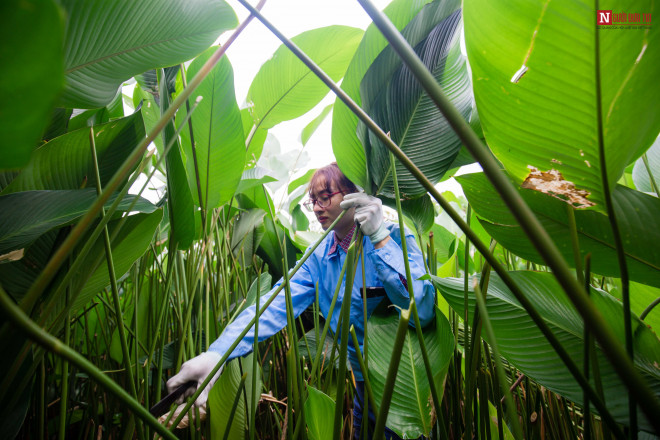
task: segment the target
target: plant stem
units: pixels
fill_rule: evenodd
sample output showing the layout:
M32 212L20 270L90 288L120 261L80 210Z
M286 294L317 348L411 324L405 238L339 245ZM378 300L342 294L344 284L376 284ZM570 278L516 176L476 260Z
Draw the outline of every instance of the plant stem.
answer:
M131 364L131 358L127 342L117 284L109 233L106 225L104 232L104 242L106 258L114 308L115 312L116 322L120 340L123 358L124 367L126 371L129 384L129 389L133 397L137 400L138 398L135 381ZM94 169L97 194L101 194L102 190L95 144L93 127L90 127L90 145L93 165ZM142 440L144 435L141 424L137 424L138 438ZM106 215L102 206L100 213L102 219Z
M634 353L632 331L629 286L629 277L623 242L618 224L608 179L604 140L603 125L600 65L600 34L598 26L594 22L595 54L595 90L597 117L596 115L599 157L602 185L608 216L610 222L617 253L622 289L622 298L624 318L624 324L625 344L630 363L634 362ZM635 394L635 389L628 395L629 418L631 439L636 440L638 435L637 410ZM599 9L599 0L595 0L595 9ZM655 418L657 424L657 418L648 413L649 419ZM657 410L655 414L660 414ZM610 352L605 350L606 354Z
M346 364L350 322L350 314L353 284L355 272L356 238L358 234L354 234L353 241L348 249L346 259L347 264L345 289L342 301L342 305L340 313L340 318L342 322L341 334L340 338L341 342L339 356L339 369L337 377L337 383L336 402L334 418L334 426L333 439L340 440L343 424L343 405L345 389ZM341 277L338 282L341 284Z
M379 439L383 438L386 420L388 415L393 391L404 344L407 334L410 315L410 310L401 310L398 327L393 346L392 354L383 390L383 395L380 404L380 410L377 416L375 425L373 439Z
M509 421L512 427L514 438L519 439L523 438L522 432L517 415L514 410L515 407L511 395L511 393L506 385L508 383L504 371L504 367L500 355L493 328L492 327L484 298L478 284L475 279L474 290L478 307L480 310L481 319L483 327L491 342L491 346L496 363L496 368L498 376L498 381L506 403L506 409Z

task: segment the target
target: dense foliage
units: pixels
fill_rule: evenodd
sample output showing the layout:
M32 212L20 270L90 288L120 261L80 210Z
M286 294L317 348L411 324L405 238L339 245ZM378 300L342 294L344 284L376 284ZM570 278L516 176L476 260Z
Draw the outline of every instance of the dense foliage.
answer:
M333 338L316 304L272 339L255 344L253 355L229 362L209 397L208 421L195 416L186 429L167 430L147 410L165 394L164 382L188 359L205 350L239 312L261 300L278 278L293 275L305 249L320 240L300 206L310 174L304 154L281 152L269 129L313 111L319 113L301 134L304 144L332 110L332 144L339 166L350 179L394 209L391 215L415 233L437 293L436 321L423 330L414 325L417 310L378 310L368 323L364 346L369 402L377 416L377 430L386 424L404 438L595 438L651 436L660 434L660 312L655 307L660 297L660 105L660 29L650 24L653 0L607 5L615 12L648 15L649 25L607 30L596 22L597 3L583 1L395 0L381 13L361 1L375 22L366 31L339 25L309 30L283 43L252 80L245 109L237 104L232 66L221 47L211 46L224 31L242 31L234 12L223 0L178 1L6 0L0 8L3 76L0 109L0 299L1 303L0 430L6 438L152 438L154 434L170 438L350 438L354 379L341 355L352 338ZM464 194L440 193L434 186L476 160L484 171L457 177ZM330 88L339 96L331 107L316 109ZM360 249L352 249L347 274L361 261ZM142 196L153 186L161 199L153 203ZM131 97L121 93L125 83L134 84Z

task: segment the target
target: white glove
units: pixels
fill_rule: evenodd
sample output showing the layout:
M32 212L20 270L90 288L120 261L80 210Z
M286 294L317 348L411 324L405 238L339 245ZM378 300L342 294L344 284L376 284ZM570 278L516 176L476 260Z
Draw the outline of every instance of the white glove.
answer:
M179 372L167 381L167 387L169 392L175 391L175 389L189 381L197 381L197 387L192 387L185 391L184 395L177 400L177 403L182 403L184 399L194 394L196 390L202 383L221 359L220 354L211 351L207 351L183 363ZM195 405L200 408L205 407L209 392L215 382L221 374L223 367L221 367L206 387L195 401Z
M359 223L361 231L368 236L373 244L378 243L388 237L389 233L383 222L382 203L380 199L368 195L364 193L352 193L344 196L343 200L340 204L341 208L345 210L355 206L355 211L354 220Z

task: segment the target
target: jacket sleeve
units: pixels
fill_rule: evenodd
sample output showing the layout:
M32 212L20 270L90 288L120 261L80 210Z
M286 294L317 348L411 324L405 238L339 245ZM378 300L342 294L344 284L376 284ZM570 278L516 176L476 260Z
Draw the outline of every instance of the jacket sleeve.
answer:
M409 305L409 294L405 283L406 277L405 267L401 245L401 236L399 228L389 224L391 239L381 249L371 249L368 254L384 287L391 302L402 309L407 309ZM421 326L425 326L433 319L435 306L434 288L430 282L418 279L426 273L422 254L412 234L406 231L405 237L410 268L412 285Z
M299 316L314 300L315 296L314 277L306 262L290 280L290 285L293 309L295 317ZM258 339L262 341L272 336L285 327L287 323L286 300L284 287L259 318ZM224 355L255 316L256 305L252 305L241 312L237 318L227 326L217 340L210 345L209 350ZM240 341L227 359L228 360L249 354L253 350L254 338L254 325ZM282 283L284 279L280 279L269 293L260 298L260 308L270 298Z

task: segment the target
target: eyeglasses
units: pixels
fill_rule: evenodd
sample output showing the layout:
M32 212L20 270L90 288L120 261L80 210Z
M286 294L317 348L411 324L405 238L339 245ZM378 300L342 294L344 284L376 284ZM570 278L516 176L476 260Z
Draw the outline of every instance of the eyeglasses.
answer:
M328 194L323 194L316 199L311 198L304 202L303 205L309 212L313 212L314 206L316 204L318 204L320 208L326 208L330 206L332 197L337 194L343 193L345 191L339 191Z

